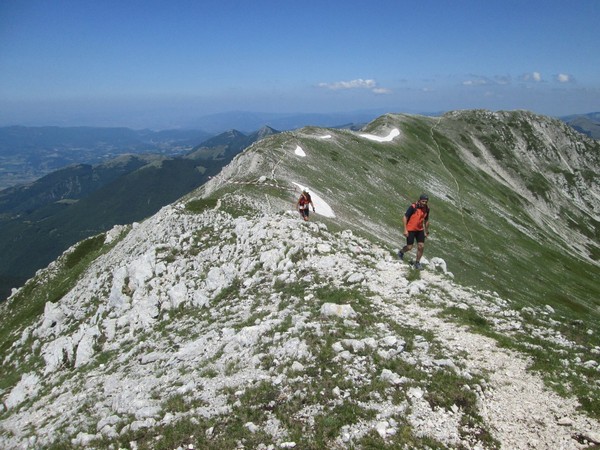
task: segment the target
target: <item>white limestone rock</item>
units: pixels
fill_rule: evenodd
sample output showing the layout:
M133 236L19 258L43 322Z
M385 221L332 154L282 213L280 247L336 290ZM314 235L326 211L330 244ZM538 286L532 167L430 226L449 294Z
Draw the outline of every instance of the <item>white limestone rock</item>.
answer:
M29 399L35 396L39 390L41 381L39 376L34 373L27 373L22 376L21 379L11 391L4 402L5 405L8 410L12 409Z
M85 330L81 339L79 340L75 354L75 367L77 368L82 366L88 363L92 358L95 353L94 346L98 337L101 333L96 325Z
M366 279L365 278L364 274L354 272L356 273L352 273L347 279L347 282L350 284L357 284L362 282Z
M446 261L441 258L437 257L434 257L429 260L429 265L432 270L439 270L445 274L447 274L448 273Z
M353 318L357 316L357 314L354 310L351 305L346 304L342 304L324 303L320 310L321 315L326 317L335 316L341 318Z
M388 369L383 369L381 374L380 377L381 379L388 382L393 385L398 385L402 384L407 380L403 377L402 377L396 373Z
M42 356L45 362L45 367L44 374L52 373L65 364L73 360L74 354L74 348L73 339L69 336L64 335L42 346Z
M46 302L44 309L44 314L42 324L35 330L34 335L41 337L46 337L50 335L56 335L61 333L64 319L65 321L66 315L60 304L51 302Z

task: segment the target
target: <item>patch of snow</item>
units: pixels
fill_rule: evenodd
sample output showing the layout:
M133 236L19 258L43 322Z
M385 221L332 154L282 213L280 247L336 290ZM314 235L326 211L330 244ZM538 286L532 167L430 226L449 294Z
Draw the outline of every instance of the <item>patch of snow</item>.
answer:
M295 154L302 157L306 157L306 154L302 148L298 145L295 150Z
M383 137L378 136L370 134L360 134L360 136L365 138L371 140L379 142L390 142L396 137L400 135L400 131L396 128L392 130L391 130L389 134L387 136Z

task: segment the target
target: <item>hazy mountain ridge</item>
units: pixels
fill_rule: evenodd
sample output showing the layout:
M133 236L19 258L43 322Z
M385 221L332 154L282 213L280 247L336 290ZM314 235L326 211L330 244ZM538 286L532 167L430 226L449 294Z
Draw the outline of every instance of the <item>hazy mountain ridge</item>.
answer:
M134 130L125 128L75 127L33 127L13 126L0 128L0 189L32 182L52 172L74 164L96 165L123 154L143 154L152 153L168 157L183 154L214 134L196 130L168 130L157 132L149 130Z
M306 126L337 127L346 124L369 123L386 111L380 110L374 111L363 111L332 113L272 113L245 111L232 111L207 115L193 119L194 126L215 133L219 133L232 128L246 132L266 126L279 130L286 131L292 130Z
M233 129L218 135L206 141L192 149L185 157L193 159L207 159L230 158L236 155L242 150L252 144L268 136L279 133L280 132L268 126L264 126L256 131L247 135L237 130Z
M359 132L310 128L274 135L252 145L205 185L140 224L117 228L72 248L1 307L5 327L0 333L2 354L0 427L5 445L46 445L53 442L88 448L131 447L134 440L139 448L215 448L324 447L388 448L580 448L582 442L600 442L597 419L584 416L598 410L599 305L598 262L584 244L598 206L596 167L598 144L555 124L552 119L523 113L475 112L453 113L439 118L399 115L384 115ZM426 249L427 271L416 272L393 257L400 242L399 220L407 205L423 191L430 193L433 232ZM590 209L555 218L555 223L581 220L568 236L579 244L575 249L554 246L561 227L550 228L545 218L560 211L569 197L590 203ZM318 215L326 206L318 202L314 222L305 223L292 211L299 189L301 184L333 208L335 218ZM531 168L560 166L542 181L530 182ZM526 370L530 362L565 399L542 387L540 374Z
M60 200L76 200L86 196L105 185L124 175L140 168L154 161L167 159L158 155L125 155L94 166L87 164L80 164L69 166L51 173L30 184L12 187L0 191L0 209L3 215L10 214L16 214L35 209Z
M600 139L600 112L592 112L594 113L583 114L579 114L568 116L561 118L563 120L572 127L578 131L591 137L595 139Z

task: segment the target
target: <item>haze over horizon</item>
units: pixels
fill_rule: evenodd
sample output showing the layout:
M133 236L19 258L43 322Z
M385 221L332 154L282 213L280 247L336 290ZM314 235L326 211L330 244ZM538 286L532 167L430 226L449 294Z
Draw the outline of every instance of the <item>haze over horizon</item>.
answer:
M600 2L522 1L377 1L367 4L351 0L342 3L308 1L297 3L267 0L237 1L78 1L7 0L0 4L0 125L122 126L155 129L191 127L195 118L230 111L277 113L338 113L360 111L423 113L457 109L526 110L555 117L600 110L600 63L595 52L599 45Z

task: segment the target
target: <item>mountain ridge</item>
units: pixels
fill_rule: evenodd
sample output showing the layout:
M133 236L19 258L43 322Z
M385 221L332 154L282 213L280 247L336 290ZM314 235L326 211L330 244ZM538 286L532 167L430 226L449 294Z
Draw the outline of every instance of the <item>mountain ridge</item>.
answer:
M0 306L5 326L0 332L2 406L0 420L5 446L33 442L41 445L108 448L115 445L142 448L232 448L241 445L252 448L387 448L579 448L582 442L599 444L598 403L599 312L597 279L599 268L592 239L598 200L598 143L571 132L551 119L523 112L472 111L448 114L440 118L387 114L358 132L310 127L271 136L250 146L207 183L142 222L120 227L77 244ZM394 257L400 241L399 221L406 205L422 192L430 193L433 231L425 250L426 271L416 271ZM302 222L293 207L301 186L308 187L318 201L310 223ZM568 242L548 219L571 225ZM586 210L567 209L580 202L590 203ZM557 238L576 246L556 248ZM547 170L536 179L535 168Z

